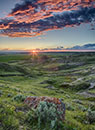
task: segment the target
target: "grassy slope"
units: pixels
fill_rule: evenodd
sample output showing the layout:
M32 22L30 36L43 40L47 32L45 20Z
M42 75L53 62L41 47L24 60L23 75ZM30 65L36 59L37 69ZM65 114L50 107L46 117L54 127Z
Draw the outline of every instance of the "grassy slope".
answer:
M62 98L63 100L66 104L67 109L66 110L66 118L64 124L65 125L66 125L69 130L94 130L95 128L95 123L90 124L88 121L87 116L87 110L88 110L90 106L95 112L95 97L87 97L78 95L77 93L87 91L86 88L87 86L88 88L88 84L95 82L95 54L93 53L62 53L54 54L48 53L50 54L42 54L37 57L33 57L29 55L6 55L0 56L0 63L4 63L8 64L10 69L5 69L5 66L1 67L0 72L0 74L4 75L4 77L0 76L0 127L1 125L0 130L29 130L33 129L33 126L29 125L26 120L27 113L29 110L28 106L27 106L22 102L18 102L14 100L15 96L20 94L26 96L48 96ZM90 89L92 90L88 90L88 92L93 93L95 93L95 89ZM47 88L47 86L51 86L55 87L55 89ZM19 75L15 76L18 74L23 74L23 76ZM14 74L16 75L12 76L10 74ZM6 75L9 74L8 76ZM85 88L83 87L86 86Z

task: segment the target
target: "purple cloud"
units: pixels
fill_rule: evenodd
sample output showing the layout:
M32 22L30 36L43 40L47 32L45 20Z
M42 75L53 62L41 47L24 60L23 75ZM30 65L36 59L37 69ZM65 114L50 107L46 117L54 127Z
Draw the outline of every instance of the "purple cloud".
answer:
M30 37L37 36L41 34L45 31L57 29L62 29L65 27L69 27L78 26L83 23L90 23L95 22L95 4L94 0L78 0L77 2L74 0L57 0L59 1L53 0L22 0L24 1L20 4L16 4L15 8L14 8L8 16L8 19L4 19L0 20L0 35L4 36L15 37ZM13 17L13 19L10 18Z

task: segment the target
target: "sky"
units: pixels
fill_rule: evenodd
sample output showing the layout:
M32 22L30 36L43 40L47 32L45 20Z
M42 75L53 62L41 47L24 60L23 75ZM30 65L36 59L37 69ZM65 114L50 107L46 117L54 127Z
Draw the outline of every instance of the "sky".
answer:
M15 50L19 49L23 50L39 48L51 48L59 46L67 47L71 47L77 45L83 45L89 43L95 43L95 0L44 0L0 0L0 49L11 49Z

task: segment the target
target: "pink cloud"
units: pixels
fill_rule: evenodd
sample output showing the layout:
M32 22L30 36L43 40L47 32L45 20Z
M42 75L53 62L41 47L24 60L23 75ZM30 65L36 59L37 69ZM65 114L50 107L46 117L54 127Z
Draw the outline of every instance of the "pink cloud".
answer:
M0 20L0 35L4 36L15 37L31 37L40 35L47 31L52 30L62 29L65 27L73 27L78 26L83 23L93 23L94 25L95 19L95 1L93 0L52 0L29 0L23 0L23 2L19 4L16 4L15 6L9 14L7 18L3 19Z

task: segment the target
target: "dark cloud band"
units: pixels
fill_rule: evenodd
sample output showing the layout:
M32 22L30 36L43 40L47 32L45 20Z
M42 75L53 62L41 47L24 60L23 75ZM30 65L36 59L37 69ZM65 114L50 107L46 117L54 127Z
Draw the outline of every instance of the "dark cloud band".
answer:
M76 0L58 0L56 3L56 0L23 0L23 3L21 4L17 4L10 14L8 19L2 19L0 22L0 35L12 37L29 37L36 36L41 34L45 31L56 29L61 29L65 27L69 27L78 26L83 23L88 23L95 22L95 6L94 8L95 2L92 0L77 0L77 2L74 1ZM12 15L13 17L13 19L9 19L11 18Z

